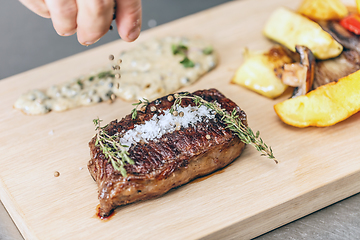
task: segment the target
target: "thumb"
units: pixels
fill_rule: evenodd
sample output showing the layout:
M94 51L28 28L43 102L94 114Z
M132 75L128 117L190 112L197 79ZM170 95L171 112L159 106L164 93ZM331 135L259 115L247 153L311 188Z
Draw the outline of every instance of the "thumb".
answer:
M129 42L133 41L137 39L140 33L142 20L142 13L141 0L117 0L116 3L117 4L116 9L116 21L117 27L120 37L124 40Z

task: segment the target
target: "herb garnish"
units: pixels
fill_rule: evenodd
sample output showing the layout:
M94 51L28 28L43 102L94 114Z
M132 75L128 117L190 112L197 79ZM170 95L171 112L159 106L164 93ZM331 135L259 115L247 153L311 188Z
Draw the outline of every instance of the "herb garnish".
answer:
M97 76L99 79L104 78L110 77L113 78L115 77L114 73L113 75L111 71L102 71L104 72L100 72Z
M136 119L137 115L137 109L140 105L140 110L143 107L147 106L149 104L149 100L145 99L143 100L145 101L139 100L139 102L131 104L135 106L137 106L133 109L132 109L131 113L132 115L132 119Z
M126 163L130 164L134 164L134 162L129 156L129 152L125 149L129 146L121 145L119 142L118 136L114 135L113 136L109 136L105 129L107 125L103 127L100 126L101 120L98 118L93 120L95 127L96 132L97 130L96 137L95 146L99 146L100 150L111 163L114 169L120 172L123 177L127 177L127 173L124 167Z
M177 45L173 44L172 45L172 51L174 55L178 55L177 54L181 55L186 56L188 50L187 46L180 44Z
M208 108L213 110L223 118L220 119L227 124L227 128L234 132L240 139L243 143L249 144L255 147L257 151L261 152L261 156L266 156L270 159L274 160L277 165L278 161L273 154L272 149L265 144L260 136L260 132L258 130L255 135L250 127L244 125L238 115L235 108L231 113L227 113L225 109L220 108L216 102L209 102L203 99L199 96L188 96L189 92L184 94L174 94L175 100L169 112L172 113L177 109L175 108L181 104L182 99L192 99L195 104L199 107L202 105L206 106Z
M184 45L180 44L177 45L173 44L172 47L172 51L173 55L180 55L184 57L185 58L181 61L179 62L186 68L191 68L195 66L194 62L189 59L187 55L188 49L188 47Z
M182 65L186 68L191 68L195 66L194 62L193 62L187 57L186 57L179 63L184 64Z
M80 89L83 89L84 84L83 83L79 78L77 81L78 86L79 84Z
M208 47L206 47L205 50L204 48L202 52L204 53L202 54L208 55L212 54L213 50L214 49L210 46Z
M255 135L251 128L243 124L235 108L230 114L224 109L223 109L215 102L209 102L200 97L195 95L189 97L189 93L182 94L174 94L174 103L170 109L170 113L173 114L181 103L182 99L192 99L198 108L203 105L219 114L223 122L227 124L226 128L228 128L238 136L240 140L246 144L249 144L255 147L257 151L261 152L261 156L266 156L277 164L278 161L273 154L272 149L265 144L260 136L260 132L258 130ZM119 139L117 135L109 136L105 130L107 126L101 127L100 124L101 120L98 118L93 120L96 127L95 129L97 132L95 146L98 146L103 153L109 160L115 170L119 171L124 177L128 176L124 167L125 163L134 164L134 161L130 158L127 150L128 146L122 145L119 143ZM135 107L131 112L133 120L137 117L137 109L139 106L143 107L149 104L149 100L145 99L133 104Z

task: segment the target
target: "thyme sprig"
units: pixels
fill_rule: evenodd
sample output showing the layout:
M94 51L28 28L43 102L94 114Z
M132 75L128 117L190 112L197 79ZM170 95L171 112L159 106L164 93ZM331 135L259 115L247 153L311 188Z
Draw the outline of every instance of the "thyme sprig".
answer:
M139 106L140 108L140 109L147 106L149 104L149 100L148 100L144 98L143 102L142 100L140 100L136 103L131 104L135 106L134 110L133 108L131 112L132 118L132 119L136 119L137 115L137 110Z
M125 149L129 146L121 145L118 140L118 136L115 135L111 136L107 133L105 129L107 125L102 128L100 124L102 120L98 118L93 120L95 127L95 131L97 131L96 136L95 146L98 146L107 159L108 158L112 165L114 169L120 172L123 177L127 177L127 173L124 167L126 163L130 164L134 164L134 162L129 156L127 149Z
M260 136L260 132L258 130L255 134L250 127L244 125L241 120L235 108L233 110L230 114L224 109L223 109L215 102L209 102L205 100L199 96L191 96L187 93L183 94L174 94L175 99L174 103L170 109L170 113L173 113L176 109L181 103L182 99L192 99L195 104L199 107L203 105L210 109L214 111L221 116L221 120L227 125L226 127L235 133L240 139L243 143L249 144L253 146L260 152L261 152L261 156L266 156L270 159L274 160L277 165L278 161L273 154L272 148L266 145Z
M258 131L254 134L251 128L243 124L235 108L229 114L224 108L223 110L217 102L209 102L198 96L189 96L189 93L184 93L182 94L174 94L174 102L170 109L170 113L173 113L181 103L182 99L192 99L196 106L199 107L203 105L214 111L221 116L221 120L228 126L225 126L236 134L242 142L254 146L261 154L261 156L266 156L278 163L278 161L273 154L272 148L266 145L260 136L260 132ZM108 126L100 127L101 120L98 118L93 120L95 126L96 136L95 146L98 146L102 152L109 160L115 170L119 171L126 178L127 173L124 167L125 164L134 164L134 161L130 158L127 150L128 146L122 145L119 142L118 135L109 136L105 129ZM150 102L146 99L145 99L133 104L135 107L132 111L132 119L137 118L137 108L140 107L147 106Z

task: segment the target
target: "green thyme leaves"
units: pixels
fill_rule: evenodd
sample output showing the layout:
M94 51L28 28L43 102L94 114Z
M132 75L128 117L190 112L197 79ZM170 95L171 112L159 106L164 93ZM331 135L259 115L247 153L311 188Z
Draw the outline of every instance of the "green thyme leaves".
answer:
M134 162L129 156L129 152L125 149L129 146L120 145L118 137L117 135L109 136L105 129L106 129L107 125L102 128L100 124L102 120L98 118L93 120L95 126L95 130L97 131L96 135L95 146L98 146L106 158L108 158L114 169L120 172L123 177L126 177L127 175L126 169L124 167L125 164L134 164Z
M264 142L260 136L260 132L258 130L255 134L251 128L243 124L242 120L236 109L234 109L229 113L216 102L209 102L198 96L187 93L183 93L181 94L174 94L174 102L170 109L170 113L172 114L177 111L177 107L181 105L182 99L192 99L192 100L198 108L203 105L214 111L220 116L222 121L226 124L226 128L230 130L241 139L240 140L246 144L252 145L255 149L261 153L261 156L266 156L277 163L279 162L275 157L271 148ZM95 146L99 147L101 151L112 165L114 169L120 172L126 178L127 173L124 167L127 164L134 164L134 161L129 157L129 153L127 150L128 146L122 145L121 146L119 136L115 134L111 136L106 132L107 125L103 127L99 124L103 121L98 118L93 120L96 132ZM149 101L145 99L133 104L136 107L131 111L132 119L136 119L137 115L137 109L138 107L142 108L149 105Z
M135 106L134 110L133 108L131 112L132 118L132 119L136 119L137 115L137 108L140 107L140 109L147 106L149 104L149 100L145 99L144 100L140 100L136 103L131 104Z
M221 116L221 120L227 125L226 127L236 134L242 142L254 146L257 150L257 151L261 152L261 156L266 156L271 159L278 163L278 161L275 157L273 153L272 148L267 146L260 137L260 133L258 130L255 135L250 127L244 125L237 112L235 108L230 114L224 109L223 109L215 102L209 102L205 100L198 96L189 96L187 92L184 94L174 94L175 100L170 110L171 113L175 111L177 106L181 105L181 100L185 98L192 99L195 104L199 107L203 105L210 109L214 110L215 112Z

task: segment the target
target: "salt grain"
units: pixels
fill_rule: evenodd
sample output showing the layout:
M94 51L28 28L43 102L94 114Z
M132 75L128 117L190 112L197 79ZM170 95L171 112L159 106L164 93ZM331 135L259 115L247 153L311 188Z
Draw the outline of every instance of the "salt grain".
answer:
M183 107L179 106L176 111L184 113L183 117L176 116L170 113L170 110L166 110L159 114L155 114L150 120L143 122L145 124L137 125L132 129L126 132L120 140L120 144L128 146L135 145L141 141L147 142L153 140L160 138L165 134L178 130L182 127L185 128L193 126L198 122L207 121L211 119L215 118L215 111L209 109L205 106L202 106L195 108L191 106Z

